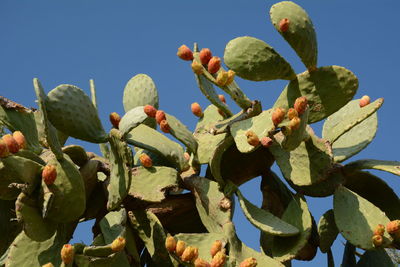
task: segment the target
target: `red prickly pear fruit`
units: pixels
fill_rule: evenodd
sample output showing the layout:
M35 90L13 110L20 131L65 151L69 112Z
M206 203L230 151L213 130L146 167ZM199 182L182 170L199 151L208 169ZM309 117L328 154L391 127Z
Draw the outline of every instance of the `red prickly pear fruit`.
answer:
M6 145L10 153L17 153L19 150L19 146L17 142L11 134L7 134L3 136L2 139Z
M216 79L216 84L219 86L225 86L228 80L228 73L222 70L222 71L219 72Z
M175 251L177 256L181 256L183 253L186 247L186 243L184 241L178 240L176 245L176 249Z
M289 126L291 130L295 130L299 129L301 122L300 118L299 117L295 117L291 119L289 123Z
M157 123L159 124L162 122L160 121L166 120L166 116L165 112L161 110L157 110L156 113L155 118Z
M285 33L283 32L287 32L289 28L290 22L288 18L284 18L280 20L279 25L279 31Z
M199 63L197 61L193 61L191 67L194 73L198 75L202 74L203 72L203 66Z
M359 105L361 108L368 105L369 103L370 105L370 97L366 95L365 95L360 99L359 104Z
M54 267L54 265L53 264L49 262L49 263L42 265L42 267Z
M194 263L194 267L210 267L210 264L206 261L200 258L197 258Z
M386 225L386 229L389 234L396 237L396 238L400 237L400 220L393 220L395 221L391 221Z
M73 262L75 251L74 252L74 247L70 244L66 244L62 247L61 252L61 258L64 264L69 264Z
M276 126L280 124L283 120L285 116L286 112L285 109L281 108L275 108L272 114L272 120L274 125Z
M52 185L55 181L57 177L57 171L55 166L53 165L47 165L43 168L42 173L42 178L45 184L49 186L50 185Z
M383 243L383 239L382 235L373 235L372 240L372 244L373 242L374 247L378 247L382 246Z
M218 94L219 99L224 103L226 103L226 100L224 95L220 94L219 96Z
M225 262L226 262L226 258L225 249L220 250L222 251L217 252L213 258L212 259L211 263L211 267L220 267L224 266Z
M171 253L175 252L176 246L177 246L177 242L176 242L175 238L169 235L168 235L165 241L165 246L168 252L169 251Z
M381 224L378 224L375 228L373 234L375 235L379 235L383 236L385 231L385 226Z
M303 96L296 99L294 105L294 109L298 112L299 116L303 114L305 111L307 107L307 104L308 102L306 97Z
M298 117L298 112L295 110L297 109L291 108L290 107L287 113L287 115L290 121L291 120L295 117Z
M203 114L201 106L196 102L195 102L191 104L191 110L194 115L201 118L202 116L203 118Z
M7 144L1 139L0 140L0 158L2 158L6 157L10 154L8 148Z
M261 145L266 148L270 147L273 143L273 140L269 137L263 137L260 142L261 142Z
M217 73L221 66L221 61L219 57L213 56L215 57L212 57L208 63L208 72L212 74Z
M251 257L249 258L247 258L240 263L239 267L256 267L257 265L257 260L255 258Z
M160 128L162 132L166 133L170 133L170 127L167 121L168 120L162 120L160 123Z
M211 256L214 257L218 252L222 250L222 246L223 246L222 242L220 240L216 240L212 245L210 251Z
M235 73L233 70L228 70L227 75L228 75L228 79L226 83L226 85L228 85L232 83L234 81Z
M198 251L197 249L197 254L196 251L197 248L190 246L188 246L188 248L187 246L181 256L181 260L185 262L192 262L197 258L196 255L198 256Z
M114 252L118 252L124 250L126 243L126 239L123 237L117 237L111 244L111 250Z
M142 166L146 168L151 168L152 166L152 160L146 153L142 153L139 158L139 162L140 161Z
M18 144L20 149L25 149L26 147L26 140L22 132L20 131L17 131L13 132L13 137Z
M178 48L177 56L183 60L189 61L193 60L193 54L191 50L185 45L182 45L182 46Z
M154 106L150 105L145 105L144 108L144 113L149 117L155 118L156 116L157 110Z
M207 48L204 48L200 51L199 56L200 60L202 65L207 65L212 57L212 55L211 50Z
M119 114L115 112L112 112L109 116L110 121L114 128L118 129L120 121L121 121L121 118Z
M247 141L249 145L255 146L259 145L260 141L257 135L252 131L247 131L245 134L246 138L247 136Z

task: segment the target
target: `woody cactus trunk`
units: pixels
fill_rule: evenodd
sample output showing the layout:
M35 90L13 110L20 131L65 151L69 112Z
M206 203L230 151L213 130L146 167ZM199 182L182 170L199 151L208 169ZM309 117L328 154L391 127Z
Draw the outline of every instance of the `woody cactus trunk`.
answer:
M4 128L0 144L0 266L13 267L52 266L194 266L231 267L270 266L290 266L292 260L313 260L318 248L327 255L327 266L334 266L331 245L339 233L347 240L342 266L370 266L374 261L389 267L392 263L385 248L400 248L400 200L386 182L364 170L374 169L400 175L400 162L369 159L340 164L364 149L373 139L377 130L377 111L383 104L383 98L371 102L368 96L352 100L358 88L358 78L349 70L340 66L317 66L317 38L312 21L301 7L289 0L272 5L270 12L271 22L278 32L292 47L307 69L302 73L296 74L289 63L273 48L262 40L247 36L235 38L226 45L223 61L229 70L222 68L221 58L212 55L211 50L194 44L193 51L183 44L178 50L178 56L191 64L198 87L211 104L203 110L197 103L192 103L192 111L199 119L193 133L176 117L159 109L159 96L153 80L147 74L139 74L130 79L124 90L123 103L125 114L121 117L114 112L109 116L113 127L107 134L98 116L94 81L90 81L91 98L75 85L63 84L46 93L38 79L33 80L38 105L37 109L29 109L4 97L0 98L0 128ZM235 81L236 76L250 81L288 80L287 84L272 108L265 108L260 101L249 99ZM232 218L235 205L240 207L251 224L260 230L261 253L248 247L237 236ZM262 177L261 190L263 197L262 206L258 207L245 198L238 186L258 176ZM68 244L78 223L95 219L92 244ZM333 195L333 202L321 218L313 218L304 196L325 197ZM77 145L64 145L69 136L99 145L102 155L94 154ZM314 133L311 124L325 119L321 138ZM242 110L234 115L224 97L230 97ZM270 170L274 161L280 167L282 177ZM356 264L356 247L365 250ZM216 88L222 89L226 95L219 95Z

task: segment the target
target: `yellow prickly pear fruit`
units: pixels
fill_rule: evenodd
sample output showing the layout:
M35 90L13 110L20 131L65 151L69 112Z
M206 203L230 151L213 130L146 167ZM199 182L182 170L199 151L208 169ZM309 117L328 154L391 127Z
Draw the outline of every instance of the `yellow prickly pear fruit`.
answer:
M295 117L298 117L298 112L295 110L297 109L291 108L290 107L287 113L287 115L290 121L291 120Z
M47 263L47 264L42 265L42 267L53 267L55 266L51 263Z
M206 261L200 258L197 258L194 263L194 266L197 267L210 267L210 264Z
M373 242L374 247L378 247L382 246L383 242L383 237L380 235L373 235L372 240L372 244Z
M223 243L222 245L222 242L220 240L216 240L212 245L210 251L211 256L214 257L217 253L217 252L221 251Z
M142 153L139 158L139 162L140 161L142 166L146 168L151 168L152 166L152 160L146 153Z
M117 237L111 244L111 248L113 252L118 252L124 250L126 243L126 239L123 237Z
M393 220L395 221L391 221L386 225L386 229L388 233L396 239L400 239L400 220Z
M220 71L217 76L216 81L217 85L220 86L225 86L228 80L228 73L224 71Z
M203 73L203 66L199 63L197 61L193 61L191 66L194 73L199 75Z
M73 262L75 251L74 252L74 247L70 244L66 244L62 247L61 252L61 258L64 264L69 264Z
M193 54L191 50L185 45L183 45L178 48L177 56L183 60L184 60L188 61L193 60Z
M183 253L186 247L186 243L184 241L178 240L176 247L176 254L177 256L181 256Z
M14 133L13 131L13 137L18 144L20 149L25 149L26 147L26 140L23 134L19 131L15 131Z
M375 228L373 233L375 234L373 235L379 235L383 236L385 231L385 226L381 224L378 224Z
M227 81L225 85L229 85L230 84L234 81L235 73L233 70L228 70L227 74L228 76L228 77Z
M194 247L190 246L187 246L181 256L182 261L189 262L194 262L195 260L198 256L198 249Z
M299 117L294 117L290 120L289 125L290 129L292 130L296 130L300 127L301 121Z
M165 241L165 246L167 250L168 251L172 253L175 252L176 246L177 246L177 242L176 242L175 238L169 235L168 235Z

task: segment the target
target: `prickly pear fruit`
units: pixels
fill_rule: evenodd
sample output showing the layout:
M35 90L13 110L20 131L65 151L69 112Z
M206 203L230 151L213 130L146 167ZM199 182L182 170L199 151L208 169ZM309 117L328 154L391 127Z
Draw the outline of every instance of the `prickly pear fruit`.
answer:
M273 140L269 137L263 137L260 142L261 142L261 145L266 148L270 147L273 143Z
M233 70L228 70L227 75L228 75L228 79L225 85L229 85L230 84L234 81L235 73Z
M19 150L19 146L17 142L11 134L7 134L3 136L2 139L6 145L10 153L17 153Z
M225 249L220 250L222 251L218 251L212 259L211 263L211 267L220 267L224 266L225 262L226 262L226 258Z
M210 264L206 261L200 258L197 258L194 263L194 266L197 267L210 267Z
M220 201L219 205L222 210L226 210L230 209L232 204L230 199L226 197L223 197Z
M381 224L378 224L375 228L373 233L375 234L373 235L379 235L383 236L385 231L385 226Z
M281 108L275 108L271 116L272 118L273 124L276 126L280 124L283 120L285 116L286 112L285 109Z
M288 18L283 18L279 23L279 28L280 32L284 32L282 33L286 32L289 28L290 22Z
M208 63L208 72L212 74L216 73L220 69L221 63L221 61L219 57L213 56L215 57L212 57Z
M255 267L257 266L257 262L255 258L251 257L249 258L247 258L240 263L239 267Z
M184 155L185 160L188 161L189 161L191 156L190 155L188 152L185 152Z
M156 117L157 110L154 106L150 105L145 105L144 108L144 113L148 116L154 118Z
M155 118L157 123L160 124L162 120L166 120L166 116L164 111L160 110L157 110L156 113Z
M193 60L193 54L191 50L185 45L182 45L182 46L178 48L177 56L183 60L188 60L186 61Z
M176 242L175 238L169 235L168 235L165 241L165 246L167 250L168 251L172 253L175 252L176 246L177 246L177 242Z
M47 264L42 265L42 267L53 267L55 266L51 263L47 263Z
M222 250L222 245L223 245L221 241L220 240L216 240L212 245L210 251L211 256L214 257L217 253L218 252Z
M126 243L126 239L123 237L117 237L111 244L111 248L113 252L118 252L124 250Z
M225 86L228 80L228 73L225 71L220 71L217 76L216 81L217 85L220 86Z
M219 96L218 94L219 99L224 103L226 103L226 100L224 95L220 94Z
M199 55L199 59L200 57L201 64L206 65L207 65L212 57L212 55L211 50L207 48L203 48L200 52Z
M20 149L25 149L26 147L26 140L23 134L19 131L15 131L14 133L13 131L13 137L18 144Z
M298 117L298 112L293 108L289 108L288 113L287 111L287 115L289 119L290 120L291 120L295 117Z
M184 241L178 240L176 246L176 251L175 249L176 255L181 256L183 253L186 247L186 243Z
M374 247L380 247L382 245L383 241L383 237L380 235L373 235L372 240Z
M246 135L248 144L253 145L251 146L255 146L259 145L260 141L257 135L252 131L248 131L244 134Z
M307 107L307 102L308 102L306 97L303 96L296 99L294 105L294 109L298 112L299 116L303 114Z
M395 221L391 221L386 225L386 229L388 233L396 238L400 238L400 220L393 220Z
M291 130L296 130L300 127L301 121L299 117L295 117L291 119L289 123L289 126Z
M202 116L203 118L203 114L201 106L196 102L195 102L191 104L191 110L194 115L201 118Z
M197 248L190 246L187 246L181 256L181 260L185 262L192 262L197 258L196 255L197 254L198 256L198 250L196 254L196 252Z
M0 158L3 158L8 156L9 155L9 151L7 146L5 142L1 139L0 140Z
M114 128L118 129L120 121L121 121L121 118L119 114L115 112L112 112L109 116L110 121Z
M139 158L139 162L140 161L142 166L146 168L151 168L152 166L152 160L146 153L142 153Z
M360 98L359 105L361 108L369 104L370 104L370 97L366 95L364 95L361 99Z
M46 165L43 169L42 174L42 178L45 184L48 185L52 185L56 179L57 175L57 172L55 166L51 165Z
M75 252L74 251L74 247L70 244L66 244L62 247L61 252L61 258L64 264L69 264L73 262Z
M167 121L168 120L162 120L160 123L160 127L161 131L165 133L169 133L170 131L170 127Z
M203 73L203 66L199 63L197 61L193 61L191 65L191 67L194 73L199 75Z

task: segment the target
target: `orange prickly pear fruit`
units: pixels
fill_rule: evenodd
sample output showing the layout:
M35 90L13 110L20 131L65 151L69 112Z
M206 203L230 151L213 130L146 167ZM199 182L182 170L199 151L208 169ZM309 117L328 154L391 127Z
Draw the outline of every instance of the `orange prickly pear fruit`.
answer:
M192 262L197 258L198 254L198 249L194 247L190 246L187 246L181 256L182 261L187 262Z
M18 144L20 149L25 149L26 147L26 140L23 134L19 131L15 131L14 133L13 131L13 137Z
M42 267L54 267L54 265L53 264L49 262L49 263L42 265Z
M220 267L224 266L225 262L226 262L226 258L225 249L220 250L222 251L218 251L212 259L211 263L211 267Z
M252 131L248 131L244 134L246 135L248 144L253 145L251 146L255 146L259 145L260 141L257 135Z
M400 220L393 220L395 221L391 221L386 225L386 229L388 233L396 239L399 239L400 237Z
M197 267L210 267L210 264L206 261L200 258L197 258L194 263L194 266Z
M200 60L202 65L207 65L212 57L212 55L211 50L207 48L204 48L200 51L199 56Z
M382 246L383 242L383 237L380 235L373 235L372 240L374 247L378 247Z
M6 157L10 154L7 146L5 142L1 139L0 140L0 158L2 158Z
M73 262L75 251L74 252L74 247L70 244L65 244L61 250L61 258L64 264L69 264Z
M157 123L160 124L162 120L166 120L166 116L164 111L160 110L157 110L156 113L155 118Z
M177 256L181 256L183 253L186 247L186 243L184 241L178 240L177 244L176 245L176 254Z
M194 73L199 75L203 73L203 66L199 63L197 61L193 61L191 66Z
M11 134L7 134L3 136L2 139L6 145L10 153L17 153L19 150L19 146L17 142Z
M126 239L123 237L117 237L111 244L111 248L113 252L118 252L124 250L126 243Z
M152 159L147 155L148 154L142 153L139 158L139 162L140 161L142 166L146 168L151 168L152 166Z
M261 142L261 144L262 146L267 148L271 146L273 144L273 140L269 137L263 137L260 142Z
M220 86L225 86L228 80L228 73L224 71L220 71L217 76L216 81L217 85Z
M370 97L366 95L364 95L361 99L360 98L359 105L361 108L369 104L370 104Z
M202 116L203 118L203 114L201 106L196 102L195 102L191 104L191 110L194 115L201 118Z
M189 61L193 60L193 54L191 50L185 45L182 45L182 46L178 48L177 56L183 60Z
M273 112L272 113L272 120L274 125L276 126L280 124L283 120L285 116L286 112L285 109L281 108L275 108Z
M172 253L175 252L176 246L177 246L177 242L176 242L175 238L169 235L168 235L165 241L165 246L168 251Z
M218 94L219 99L224 103L226 103L226 100L224 95L220 94L219 96Z
M45 184L48 185L52 185L56 179L57 175L57 172L55 166L51 165L46 165L43 169L42 174L42 178Z
M145 105L144 108L144 113L149 117L155 118L156 116L157 110L154 106L150 105Z
M279 23L279 31L284 33L284 32L288 31L290 23L290 22L288 18L283 18Z
M210 251L211 256L214 257L217 253L218 252L222 250L222 245L223 245L221 241L220 240L216 240L212 245Z
M219 57L213 56L215 57L212 57L208 63L208 72L212 74L217 73L221 66L221 61Z
M375 228L373 233L375 234L373 235L379 235L383 236L385 231L385 226L381 224L378 224Z
M170 131L170 127L167 121L168 120L162 120L160 123L160 127L161 131L165 133L169 133Z
M257 262L255 258L251 257L249 258L247 258L240 263L239 267L255 267L257 266Z
M109 116L110 121L114 128L118 129L120 121L121 121L121 118L119 114L115 112L112 112Z
M306 97L303 96L296 99L294 105L294 109L298 112L299 116L303 114L307 107L307 104L308 102Z
M289 123L289 126L291 130L296 130L300 127L301 121L299 117L295 117L291 119Z
M295 117L298 117L298 112L293 108L289 108L288 113L287 111L287 115L289 119L290 120L291 120Z

